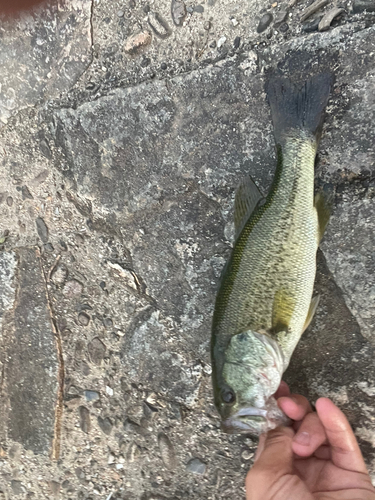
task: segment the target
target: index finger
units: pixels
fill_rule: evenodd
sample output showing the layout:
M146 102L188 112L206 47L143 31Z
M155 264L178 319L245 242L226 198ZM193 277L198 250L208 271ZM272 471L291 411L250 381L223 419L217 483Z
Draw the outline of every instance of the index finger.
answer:
M335 406L334 403L327 398L319 398L316 403L316 409L319 417L325 429L326 435L331 448L331 458L334 465L343 469L367 474L367 470L359 446L349 423L347 419L340 409Z

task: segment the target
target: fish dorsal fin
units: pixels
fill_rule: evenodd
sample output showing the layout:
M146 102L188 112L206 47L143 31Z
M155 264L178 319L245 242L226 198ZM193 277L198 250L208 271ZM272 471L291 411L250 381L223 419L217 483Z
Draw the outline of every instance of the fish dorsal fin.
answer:
M235 197L234 217L235 227L235 238L237 239L248 219L260 201L264 199L255 183L250 176L246 176L241 182L237 190Z
M332 196L321 191L316 194L314 201L314 204L317 211L318 221L318 243L321 241L330 217L332 206Z
M295 299L288 291L284 289L279 289L275 294L273 303L272 318L272 333L276 334L280 332L288 332L290 322L294 311L295 305Z
M304 325L302 333L307 329L311 322L315 313L320 300L320 295L318 295L313 298L312 298L309 309Z

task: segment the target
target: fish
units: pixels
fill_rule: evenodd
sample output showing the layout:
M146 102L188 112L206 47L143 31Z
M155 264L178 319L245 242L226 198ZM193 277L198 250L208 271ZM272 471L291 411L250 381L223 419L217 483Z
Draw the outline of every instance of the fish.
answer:
M221 425L224 432L257 435L290 422L278 406L274 397L297 343L311 321L319 302L319 296L312 297L316 271L316 253L330 216L331 202L323 191L314 196L314 164L324 120L324 114L333 80L333 74L320 72L299 86L288 79L278 76L269 79L266 90L271 112L276 149L277 164L272 184L265 198L251 177L247 175L236 192L234 205L235 241L231 254L223 270L215 303L212 325L211 350L213 392L215 405L221 417Z

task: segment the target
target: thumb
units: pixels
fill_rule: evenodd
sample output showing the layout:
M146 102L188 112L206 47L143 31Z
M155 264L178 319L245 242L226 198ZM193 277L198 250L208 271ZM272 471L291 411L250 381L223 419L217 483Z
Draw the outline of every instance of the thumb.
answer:
M253 467L249 472L246 479L246 484L247 500L268 500L272 499L289 500L313 499L303 482L297 476L293 474L293 461L292 440L294 436L294 431L290 428L280 427L266 434L263 449Z
M289 427L280 427L267 433L263 444L263 448L253 468L258 470L258 473L261 470L269 472L274 477L293 473L293 459L292 442L294 435L294 431Z

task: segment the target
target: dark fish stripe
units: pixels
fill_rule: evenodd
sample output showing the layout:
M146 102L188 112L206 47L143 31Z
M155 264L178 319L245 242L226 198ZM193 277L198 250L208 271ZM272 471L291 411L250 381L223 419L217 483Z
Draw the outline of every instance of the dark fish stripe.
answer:
M243 254L249 237L255 225L259 222L263 215L270 206L278 190L283 169L283 156L281 146L277 144L277 165L273 182L264 204L257 209L250 217L236 241L229 260L229 264L223 275L216 301L213 319L213 348L215 344L215 330L221 319L222 315L228 304L232 291L240 266Z

